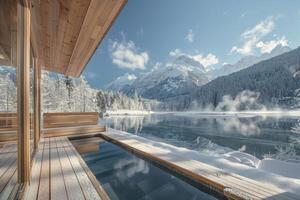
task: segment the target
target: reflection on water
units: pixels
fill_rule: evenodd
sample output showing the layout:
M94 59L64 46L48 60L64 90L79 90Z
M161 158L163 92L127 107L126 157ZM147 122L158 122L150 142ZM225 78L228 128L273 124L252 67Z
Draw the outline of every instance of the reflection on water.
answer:
M260 120L261 122L261 118L242 118L232 117L229 117L225 118L216 118L217 123L219 123L223 128L224 132L228 132L235 131L245 136L256 135L260 134L260 129L257 124Z
M139 199L144 200L148 199L163 200L169 199L176 200L184 200L188 199L203 200L213 200L215 198L205 193L191 185L157 167L153 164L143 160L124 150L117 146L107 142L99 143L99 152L83 154L83 158L89 167L109 196L111 200L132 200Z
M116 176L118 176L119 180L120 180L123 182L128 178L132 177L133 176L137 173L141 173L145 175L147 175L149 172L149 167L144 160L136 158L137 157L133 157L129 159L121 159L114 165L114 169L117 171ZM127 168L125 167L130 165L131 166L133 167Z
M154 140L161 141L175 145L199 151L203 151L217 153L227 153L233 150L239 151L243 151L260 159L264 157L270 157L283 160L290 159L299 160L300 152L300 133L300 124L297 118L289 117L273 117L251 116L199 115L160 114L157 115L112 117L104 119L104 123L115 129L126 131Z

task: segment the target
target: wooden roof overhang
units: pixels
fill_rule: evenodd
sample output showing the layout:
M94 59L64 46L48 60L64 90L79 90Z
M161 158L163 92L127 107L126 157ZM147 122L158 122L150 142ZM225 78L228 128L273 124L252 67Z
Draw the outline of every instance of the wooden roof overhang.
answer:
M63 74L74 77L79 77L84 68L118 15L123 8L127 1L128 0L31 0L31 40L35 55L38 59L43 69Z

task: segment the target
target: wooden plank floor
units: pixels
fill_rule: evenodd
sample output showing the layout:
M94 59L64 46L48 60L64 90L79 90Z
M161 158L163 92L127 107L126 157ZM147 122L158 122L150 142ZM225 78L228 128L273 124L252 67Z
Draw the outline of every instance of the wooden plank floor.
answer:
M293 200L300 199L300 197L282 190L270 184L264 184L245 177L240 176L236 174L226 172L217 168L200 162L196 160L188 160L177 153L161 147L147 143L146 139L141 140L138 138L130 137L122 132L110 129L106 132L103 132L99 134L103 138L127 149L137 154L161 164L170 169L182 174L183 175L209 187L221 193L226 197L230 199L261 199Z
M1 145L0 152L0 199L5 199L12 198L16 194L15 191L18 186L17 181L17 147L16 143L11 142L6 144Z
M95 178L81 160L81 158L69 140L65 137L53 137L51 138L47 138L42 140L34 161L32 168L31 181L30 185L25 193L25 199L31 200L34 199L40 199L44 200L49 199L59 199L57 200L72 199L76 200L85 199L97 200L104 199L108 199Z

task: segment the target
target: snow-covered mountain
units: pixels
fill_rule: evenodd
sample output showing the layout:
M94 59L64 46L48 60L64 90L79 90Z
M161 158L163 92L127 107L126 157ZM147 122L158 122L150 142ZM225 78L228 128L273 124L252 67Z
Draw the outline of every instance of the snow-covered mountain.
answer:
M226 76L219 77L213 80L212 81L196 90L194 94L189 98L190 102L193 102L193 107L200 105L204 107L212 105L217 108L224 105L224 110L229 110L233 105L235 110L248 109L253 105L257 109L262 108L262 105L270 107L295 108L299 108L299 102L298 93L300 86L300 78L299 74L300 68L300 46L298 48L285 53L266 60L264 60L245 69L239 71ZM250 101L252 103L246 102L246 106L244 101ZM224 96L228 97L224 101ZM234 107L237 105L242 107Z
M131 95L136 92L145 98L162 100L171 97L184 94L188 94L196 88L209 82L209 80L206 74L204 66L202 64L190 57L185 55L181 55L174 60L174 62L162 67L154 69L152 71L142 74L129 85L125 80L126 85L118 84L123 82L123 78L119 78L112 83L108 88L115 90L121 88L121 91L127 94ZM115 87L116 84L119 87Z
M135 75L126 73L122 76L119 77L110 83L105 86L106 89L116 91L120 91L127 90L137 78Z
M106 88L111 90L120 91L128 95L132 95L136 92L144 98L162 100L167 100L174 97L182 95L187 95L193 93L195 89L208 83L209 81L221 76L225 76L249 67L260 62L282 54L291 50L288 46L277 45L270 53L264 53L259 56L253 55L246 56L241 59L235 64L227 64L219 68L213 70L207 71L201 63L187 55L180 55L172 62L163 67L157 68L136 77L134 75L126 74L118 78L107 86Z
M291 50L288 46L277 45L270 53L265 53L258 56L252 55L246 56L242 58L237 62L234 64L226 64L222 66L222 67L212 71L208 72L210 77L213 79L218 78L216 77L228 75L232 73L236 72L249 67L264 60L266 60L279 55L287 52Z

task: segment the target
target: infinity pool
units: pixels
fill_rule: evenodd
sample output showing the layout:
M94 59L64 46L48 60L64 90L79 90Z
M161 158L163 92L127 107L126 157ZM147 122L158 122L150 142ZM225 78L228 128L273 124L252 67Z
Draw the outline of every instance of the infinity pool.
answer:
M177 177L157 166L152 162L144 160L109 142L103 142L99 144L99 151L95 152L82 154L83 158L91 170L112 200L168 200L166 199L175 200L185 200L189 199L198 200L205 200L216 199L216 198L204 192L185 181Z

